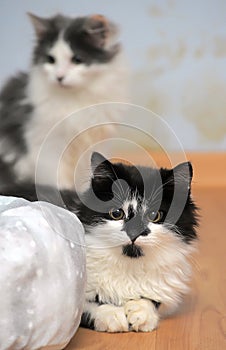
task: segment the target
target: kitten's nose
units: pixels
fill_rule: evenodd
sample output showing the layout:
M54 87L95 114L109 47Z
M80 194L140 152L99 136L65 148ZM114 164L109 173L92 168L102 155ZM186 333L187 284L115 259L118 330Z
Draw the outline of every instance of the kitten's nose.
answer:
M145 229L140 231L141 232L137 231L139 232L135 231L127 232L127 234L130 238L132 242L135 242L138 237L142 236L146 236L150 233L151 233L150 229L148 228Z
M65 78L63 77L65 76L58 76L57 79L60 84L63 80Z
M144 229L140 235L143 236L147 236L150 232L151 234L151 230L149 228L145 228L147 229Z

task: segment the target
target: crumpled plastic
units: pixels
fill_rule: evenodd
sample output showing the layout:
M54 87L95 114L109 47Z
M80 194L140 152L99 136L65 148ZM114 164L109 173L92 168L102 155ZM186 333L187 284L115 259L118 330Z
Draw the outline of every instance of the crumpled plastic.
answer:
M0 350L38 349L42 348L63 349L75 333L80 323L84 300L86 277L85 247L83 226L76 216L68 211L48 203L40 202L31 203L25 200L6 197L0 197L0 325Z

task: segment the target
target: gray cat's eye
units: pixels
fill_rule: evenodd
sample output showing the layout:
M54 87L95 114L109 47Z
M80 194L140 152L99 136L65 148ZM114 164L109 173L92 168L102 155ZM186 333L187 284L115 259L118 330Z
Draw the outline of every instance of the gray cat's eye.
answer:
M78 55L74 55L71 59L72 62L76 64L80 64L83 63L83 59Z
M125 214L123 210L124 209L119 208L121 209L116 209L114 208L109 211L109 216L114 220L119 220L123 219Z
M55 59L52 55L47 55L46 58L47 62L51 64L54 64L56 60Z

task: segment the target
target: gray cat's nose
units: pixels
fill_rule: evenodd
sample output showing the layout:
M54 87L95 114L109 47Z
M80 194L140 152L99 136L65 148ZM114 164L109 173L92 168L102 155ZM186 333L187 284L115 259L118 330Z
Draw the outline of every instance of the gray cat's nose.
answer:
M65 76L58 76L57 79L60 84L63 80L65 78L63 77Z

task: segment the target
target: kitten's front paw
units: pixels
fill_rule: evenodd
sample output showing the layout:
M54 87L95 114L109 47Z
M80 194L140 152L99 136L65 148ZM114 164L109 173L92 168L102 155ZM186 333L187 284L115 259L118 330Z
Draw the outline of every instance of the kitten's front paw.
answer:
M130 329L128 329L128 324L123 307L116 307L118 306L104 304L104 305L99 306L98 309L95 320L95 325L94 323L95 330L105 332L126 332Z
M151 301L144 299L140 299L138 300L132 300L127 302L124 307L125 313L127 317L128 322L130 326L130 330L146 332L149 332L156 328L158 324L159 317L155 307Z

